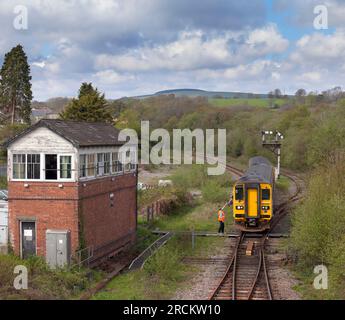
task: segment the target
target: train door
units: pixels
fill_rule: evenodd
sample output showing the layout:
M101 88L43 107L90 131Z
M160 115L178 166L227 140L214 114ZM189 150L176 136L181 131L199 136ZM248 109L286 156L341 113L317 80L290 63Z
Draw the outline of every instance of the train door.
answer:
M257 218L259 217L258 202L258 189L256 188L251 188L247 189L247 197L248 201L247 206L247 214L249 218Z

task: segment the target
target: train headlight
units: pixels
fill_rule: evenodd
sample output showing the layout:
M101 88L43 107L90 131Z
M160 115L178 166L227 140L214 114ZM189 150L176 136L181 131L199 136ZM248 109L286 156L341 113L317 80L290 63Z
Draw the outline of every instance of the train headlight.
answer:
M243 210L245 208L242 206L236 206L236 210Z
M271 208L268 206L262 206L262 210L269 210Z

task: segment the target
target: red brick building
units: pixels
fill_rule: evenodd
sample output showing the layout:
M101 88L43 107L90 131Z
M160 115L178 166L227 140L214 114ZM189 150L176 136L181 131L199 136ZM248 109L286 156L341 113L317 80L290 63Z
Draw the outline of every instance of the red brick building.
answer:
M95 258L116 252L125 246L132 244L135 239L136 231L137 194L136 145L122 150L123 142L118 141L118 131L111 125L100 123L91 123L56 120L43 120L7 142L8 158L9 236L15 253L25 258L33 254L47 256L49 250L55 250L62 255L58 248L64 241L59 239L56 245L48 242L48 233L61 234L68 234L68 258L81 248L93 248Z

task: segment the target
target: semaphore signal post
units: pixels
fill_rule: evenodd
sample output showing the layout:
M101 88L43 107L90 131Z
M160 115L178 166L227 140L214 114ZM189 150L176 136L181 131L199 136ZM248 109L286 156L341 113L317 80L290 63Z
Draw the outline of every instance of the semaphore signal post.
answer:
M281 157L281 149L282 141L284 137L280 132L276 131L263 131L261 132L262 136L262 146L270 150L277 156L277 160L276 177L278 179L280 175Z

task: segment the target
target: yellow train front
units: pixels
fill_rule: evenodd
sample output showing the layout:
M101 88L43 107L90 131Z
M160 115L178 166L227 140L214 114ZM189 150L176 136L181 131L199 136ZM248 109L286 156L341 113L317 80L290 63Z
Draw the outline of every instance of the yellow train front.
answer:
M249 164L249 168L241 178L235 182L233 189L233 215L237 227L243 231L252 232L259 232L269 229L271 220L273 216L275 172L275 169L267 159L263 157L255 157L250 159Z

